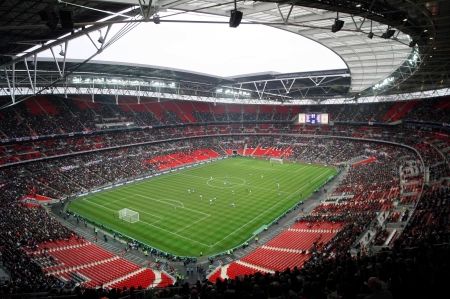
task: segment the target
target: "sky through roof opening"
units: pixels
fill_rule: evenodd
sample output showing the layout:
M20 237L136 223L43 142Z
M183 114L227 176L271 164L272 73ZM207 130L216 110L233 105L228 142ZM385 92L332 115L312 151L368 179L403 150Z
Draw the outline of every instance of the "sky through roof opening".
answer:
M158 24L150 23L142 23L94 58L96 60L147 65L188 71L224 77L237 76L249 74L274 72L279 73L287 73L348 68L341 58L329 49L309 39L290 32L262 25L248 25L242 24L237 28L231 28L226 24L162 23ZM82 37L71 41L67 54L67 59L82 59L93 53L91 42L87 37ZM167 18L174 20L228 21L228 18L201 14L186 13ZM110 37L120 29L123 25L114 25L109 33ZM100 36L100 32L93 32L91 35L95 41ZM51 53L47 51L42 56L51 57Z

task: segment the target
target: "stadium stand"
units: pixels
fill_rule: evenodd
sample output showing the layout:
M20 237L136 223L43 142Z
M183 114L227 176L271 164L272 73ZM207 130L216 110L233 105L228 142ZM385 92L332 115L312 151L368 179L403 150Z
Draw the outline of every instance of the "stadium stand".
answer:
M209 276L209 280L193 287L207 298L231 293L244 298L249 294L292 293L306 297L321 298L330 294L338 294L344 298L354 298L369 291L365 283L371 276L386 283L395 297L418 295L433 297L444 284L444 278L449 269L448 256L449 231L448 226L448 163L450 140L443 130L410 126L408 122L448 122L448 99L419 100L397 104L392 103L301 107L302 111L329 112L334 118L336 125L319 127L292 124L292 119L301 109L296 107L259 105L251 107L205 103L143 100L139 105L129 99L116 106L106 97L94 103L81 96L69 100L53 96L40 96L0 112L1 125L0 166L0 203L1 220L0 243L2 263L11 273L11 280L1 285L0 294L43 291L62 289L65 284L78 282L83 288L103 286L102 290L88 291L96 295L105 294L103 290L135 287L164 287L172 284L173 278L160 270L143 268L111 253L77 236L58 222L33 200L39 196L61 199L97 188L163 170L231 154L235 149L239 154L260 157L278 157L311 163L338 165L353 161L345 177L329 195L329 200L320 204L308 215L299 215L296 223L243 257L219 268ZM385 140L407 145L416 151L396 146L346 137ZM395 126L369 125L368 121L385 123L400 121L406 122ZM183 294L185 289L165 290L170 295ZM422 189L425 172L429 173L429 186ZM369 252L371 244L381 248L378 253ZM375 221L380 214L384 216L382 225L377 225ZM364 254L350 256L351 251L356 249ZM425 275L431 268L436 275ZM393 224L403 227L392 229ZM426 169L421 168L420 158Z
M2 121L2 139L22 138L32 136L46 136L50 135L99 131L112 128L143 127L180 124L233 122L246 123L290 123L295 115L300 111L297 107L285 107L261 105L249 108L239 104L221 105L212 105L208 103L165 101L159 102L144 99L138 104L127 98L121 99L120 105L116 105L112 98L103 97L94 103L88 98L79 96L69 100L55 96L51 97L37 97L11 108L9 112L0 114ZM422 122L448 123L448 100L439 98L425 101L411 101L394 104L390 103L375 104L307 106L303 107L303 111L326 112L331 115L336 123L354 123L383 122L387 123L402 120L418 120Z

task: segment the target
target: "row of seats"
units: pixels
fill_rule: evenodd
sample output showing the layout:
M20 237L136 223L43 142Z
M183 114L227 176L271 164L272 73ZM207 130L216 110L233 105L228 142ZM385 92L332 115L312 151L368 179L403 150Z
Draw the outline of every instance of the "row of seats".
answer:
M48 253L55 258L59 263L60 267L68 267L80 265L84 264L86 261L95 262L105 260L113 257L114 255L98 246L90 244L85 246L52 252ZM55 270L50 268L51 269L45 269L49 271Z
M267 246L274 247L291 249L300 250L310 250L314 244L324 244L330 241L334 237L335 233L326 233L310 232L310 233L302 231L301 232L293 231L284 231L266 244Z
M217 158L221 155L215 151L211 149L201 149L197 150L185 152L181 152L165 155L156 156L149 160L147 160L147 164L155 165L158 170L164 170L173 168L181 166L211 159Z
M311 254L304 253L300 253L285 251L281 251L270 249L263 248L259 247L248 255L243 258L242 257L242 261L251 264L268 269L278 271L282 271L288 268L301 267L309 258Z
M174 284L173 278L163 272L141 267L129 261L119 257L92 243L80 238L73 237L66 240L59 240L51 241L39 244L33 251L28 252L29 256L33 258L43 267L45 272L50 273L66 281L73 281L81 284L86 287L97 287L102 286L111 288L116 287L141 287L145 288L159 286L166 286Z
M230 264L227 269L227 277L233 279L238 276L249 275L258 272L258 270L254 268L248 267L239 263L235 262L234 262ZM218 273L220 274L220 270Z
M94 287L103 285L113 280L117 279L140 269L140 267L124 259L115 260L89 267L77 270L77 272L90 279L86 284L86 287Z
M307 230L326 230L324 231L331 230L336 232L342 227L342 223L338 222L324 222L326 221L320 222L313 222L299 221L301 222L297 222L291 226L291 229L295 229L300 230L300 229Z
M80 246L84 246L88 244L86 240L73 236L71 238L51 241L41 243L37 245L34 251L34 253L47 252L49 252L61 250L66 250L71 248L75 248Z
M282 271L287 268L300 267L310 258L312 249L317 249L323 246L332 240L342 227L343 224L338 222L317 222L299 221L280 233L264 245L259 247L238 261L225 266L227 278L234 278L237 276L252 274L259 271ZM222 269L221 267L209 275L208 279L213 283L218 279L222 279Z

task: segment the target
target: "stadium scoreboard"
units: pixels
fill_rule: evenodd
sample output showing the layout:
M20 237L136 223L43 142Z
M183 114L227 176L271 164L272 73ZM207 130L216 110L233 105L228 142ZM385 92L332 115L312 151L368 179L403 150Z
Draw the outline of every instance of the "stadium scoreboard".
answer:
M308 124L319 125L323 124L327 125L329 122L329 117L328 113L301 113L297 115L296 123L299 124Z

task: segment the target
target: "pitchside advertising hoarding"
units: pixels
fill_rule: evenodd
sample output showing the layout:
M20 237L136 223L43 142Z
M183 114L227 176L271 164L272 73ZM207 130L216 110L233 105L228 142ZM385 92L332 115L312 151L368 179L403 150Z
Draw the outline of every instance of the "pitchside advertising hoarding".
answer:
M328 113L299 113L297 117L297 123L300 124L308 124L319 125L323 124L327 125L329 122L329 117Z

